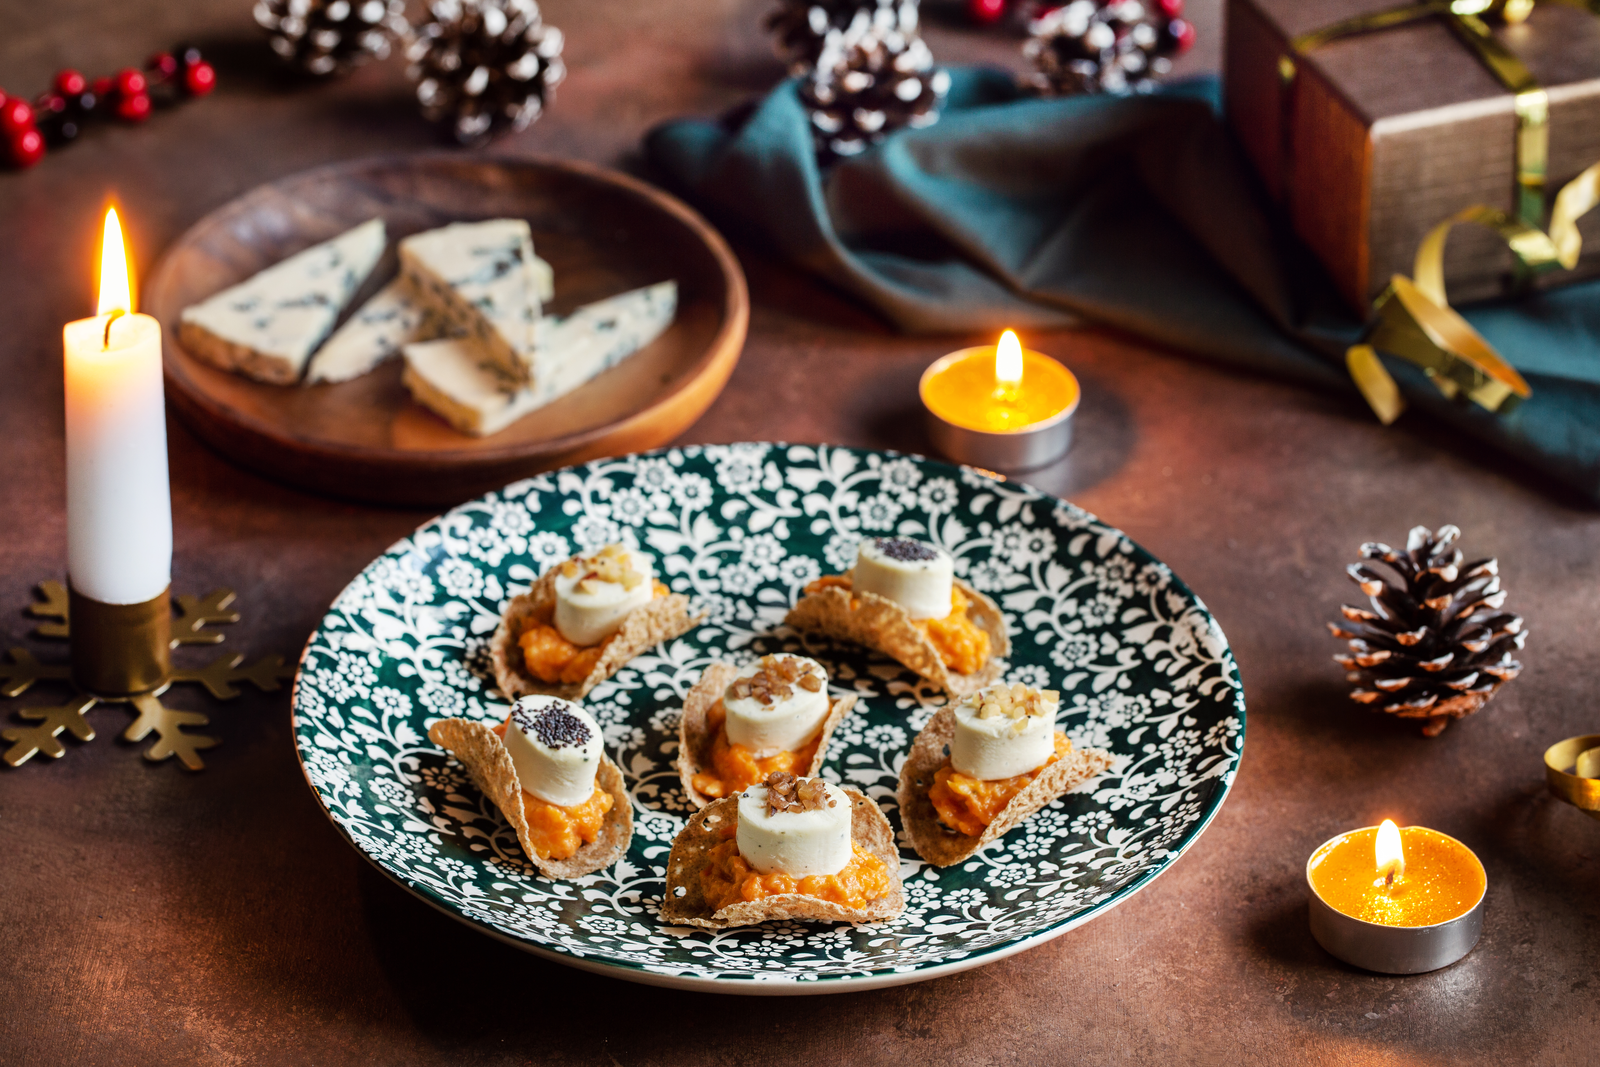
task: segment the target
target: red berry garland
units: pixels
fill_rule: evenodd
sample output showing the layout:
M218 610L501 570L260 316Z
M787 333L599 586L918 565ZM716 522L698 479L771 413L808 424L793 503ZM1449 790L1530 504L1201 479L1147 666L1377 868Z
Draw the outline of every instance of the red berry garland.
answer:
M196 48L187 47L150 57L143 70L128 67L113 77L96 78L92 83L77 70L65 69L56 74L51 89L37 97L31 105L24 99L0 92L0 133L13 166L28 168L42 160L47 144L58 147L77 139L88 119L113 115L127 123L145 122L157 106L206 95L216 87L216 72Z

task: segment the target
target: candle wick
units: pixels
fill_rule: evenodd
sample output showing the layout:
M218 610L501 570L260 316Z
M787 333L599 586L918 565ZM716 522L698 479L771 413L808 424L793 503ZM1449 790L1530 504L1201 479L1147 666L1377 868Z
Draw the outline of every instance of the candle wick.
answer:
M1385 878L1385 883L1386 887L1392 887L1396 873L1392 865L1388 871Z
M105 329L102 351L109 351L109 342L112 325L117 319L125 313L123 309L115 308L109 312Z

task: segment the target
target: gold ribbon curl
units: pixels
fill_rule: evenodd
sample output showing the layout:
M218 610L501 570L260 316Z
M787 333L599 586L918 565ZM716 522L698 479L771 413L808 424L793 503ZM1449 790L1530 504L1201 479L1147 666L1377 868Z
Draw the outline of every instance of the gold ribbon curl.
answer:
M1483 226L1497 232L1517 257L1522 270L1535 273L1576 266L1582 247L1576 221L1600 202L1600 163L1595 163L1561 189L1556 196L1548 233L1498 210L1479 205L1455 214L1429 231L1417 249L1412 280L1397 274L1375 302L1373 319L1362 342L1346 350L1346 364L1353 380L1382 424L1392 423L1405 408L1405 401L1377 354L1379 350L1418 365L1447 398L1463 397L1492 412L1507 413L1532 393L1526 382L1447 301L1442 259L1446 240L1452 227L1463 223Z

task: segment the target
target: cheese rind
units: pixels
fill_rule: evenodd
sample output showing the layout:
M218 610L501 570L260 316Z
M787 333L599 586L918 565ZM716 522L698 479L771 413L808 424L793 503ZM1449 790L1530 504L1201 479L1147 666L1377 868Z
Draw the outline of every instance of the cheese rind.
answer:
M814 660L797 656L785 656L781 658L798 661L804 672L814 676L821 682L815 691L793 683L787 695L767 703L756 694L741 697L734 695L739 682L751 679L765 669L764 661L758 660L740 671L724 696L725 726L729 742L745 747L755 759L764 759L784 751L798 751L817 734L830 711L826 670Z
M517 700L508 719L504 742L523 790L549 803L568 808L583 803L592 795L603 750L602 734L596 722L577 704L550 696L528 696Z
M736 842L740 855L757 871L764 874L780 872L796 878L839 873L850 861L853 854L851 833L852 819L850 798L837 786L827 783L826 792L831 805L800 812L790 811L768 814L768 789L765 785L752 786L738 796Z
M902 605L913 619L945 618L952 611L953 561L947 552L931 544L906 538L873 538L860 542L857 562L852 575L852 589L857 592L871 592Z
M653 567L650 559L640 552L622 552L622 564L638 573L640 580L630 589L623 584L587 576L586 559L579 557L574 574L558 573L554 581L555 603L553 623L562 636L575 645L588 648L597 645L619 629L632 611L647 604L653 597Z
M582 385L656 339L670 325L676 309L676 284L668 282L618 295L578 309L565 319L540 324L540 356L550 370L525 386L505 371L476 338L457 338L404 345L406 367L402 380L416 400L465 433L477 436L492 434Z
M496 219L473 223L457 223L404 238L399 245L401 272L417 299L435 310L451 327L479 341L486 355L511 379L526 383L536 368L533 356L534 327L541 313L530 228L524 219Z
M201 360L264 382L289 385L299 379L309 356L331 329L341 311L374 268L386 244L384 221L374 218L324 243L296 254L182 312L178 334L186 350Z
M444 322L425 305L413 298L406 283L398 278L381 289L336 330L313 356L306 373L306 384L347 381L365 374L390 357L399 355L404 345L437 337L445 330Z
M957 772L981 780L1001 780L1030 772L1042 766L1055 751L1055 725L1060 702L1039 696L1030 704L1038 714L1011 715L997 709L985 716L985 705L995 706L990 694L1011 690L1003 683L982 690L963 699L954 709L955 729L950 745L950 763Z

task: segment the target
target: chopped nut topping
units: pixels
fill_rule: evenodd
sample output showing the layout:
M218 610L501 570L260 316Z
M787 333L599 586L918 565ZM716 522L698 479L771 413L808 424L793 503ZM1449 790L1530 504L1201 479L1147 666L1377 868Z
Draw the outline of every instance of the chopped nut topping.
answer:
M625 590L631 591L636 588L645 580L643 574L632 566L632 556L622 544L607 544L591 557L566 560L561 566L560 572L564 577L573 578L582 574L583 578L578 584L578 591L591 595L600 592L599 583L621 584Z
M797 779L793 774L774 771L766 778L767 796L767 812L769 816L785 812L802 812L837 806L835 802L828 794L826 784L822 778Z
M761 659L753 676L735 680L726 691L726 697L737 699L755 698L761 704L770 706L781 702L794 695L793 686L797 685L810 692L821 692L825 683L826 677L800 657L769 655Z
M1027 718L1047 715L1049 705L1059 703L1059 692L1054 690L1040 691L1019 683L1006 684L1001 683L966 696L958 706L975 710L978 719L1008 718L1015 721L1014 732L1022 733Z
M767 788L767 813L769 817L784 812L798 812L802 810L797 797L797 781L794 775L783 772L773 771L764 782Z

